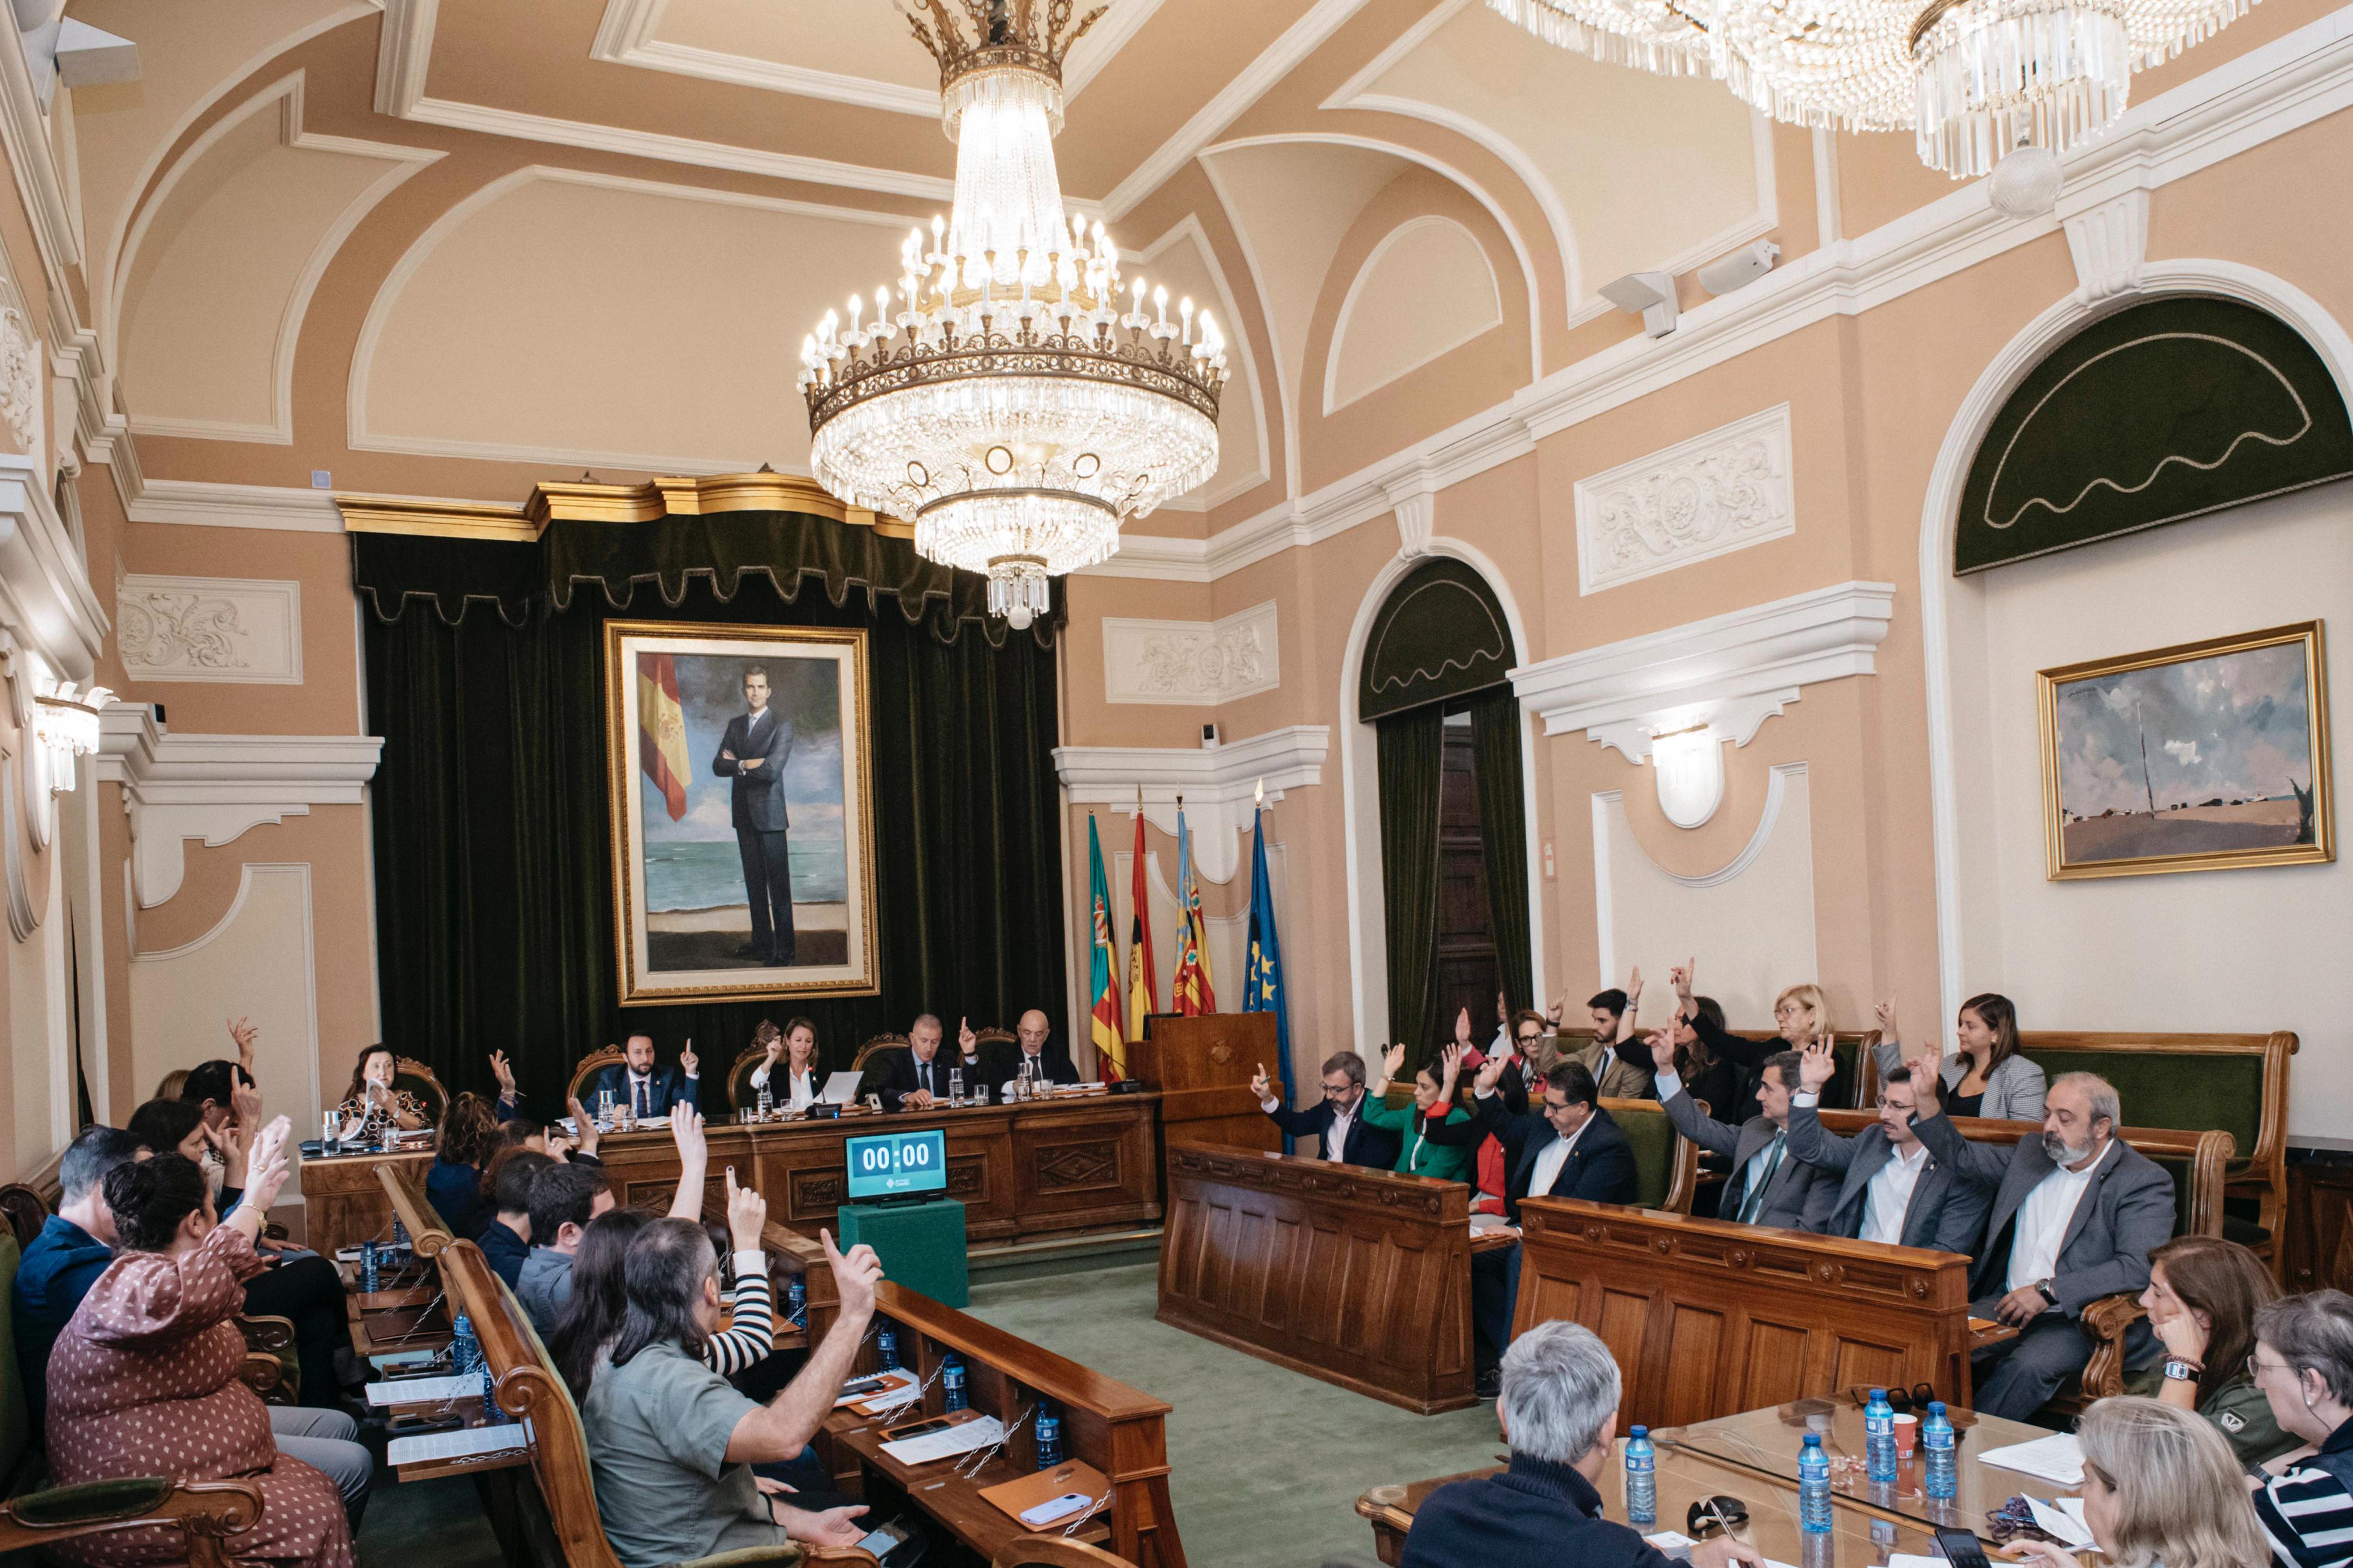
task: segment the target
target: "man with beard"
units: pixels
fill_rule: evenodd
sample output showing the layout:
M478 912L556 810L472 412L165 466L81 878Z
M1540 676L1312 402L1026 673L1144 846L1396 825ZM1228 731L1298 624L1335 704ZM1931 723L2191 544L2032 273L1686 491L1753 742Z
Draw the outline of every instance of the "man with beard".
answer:
M1925 1053L1908 1064L1918 1103L1913 1131L1936 1160L1992 1195L1991 1223L1973 1270L1971 1313L2017 1327L2017 1338L1976 1352L1974 1406L1978 1412L2027 1421L2068 1377L2086 1365L2092 1346L2080 1326L2081 1312L2093 1300L2121 1292L2137 1294L2150 1282L2149 1252L2172 1236L2176 1205L2174 1183L2165 1172L2115 1136L2121 1121L2118 1092L2102 1078L2083 1072L2062 1075L2048 1089L2042 1138L2022 1140L2010 1151L1974 1144L1961 1137L1940 1108L1937 1056ZM2138 1369L2157 1349L2145 1322L2136 1323L2126 1345L2126 1366Z

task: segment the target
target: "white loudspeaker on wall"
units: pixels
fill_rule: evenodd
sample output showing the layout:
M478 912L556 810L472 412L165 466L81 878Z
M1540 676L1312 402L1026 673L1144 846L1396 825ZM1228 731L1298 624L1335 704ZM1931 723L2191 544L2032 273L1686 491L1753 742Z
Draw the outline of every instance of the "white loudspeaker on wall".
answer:
M1702 285L1711 295L1723 296L1760 279L1770 271L1780 247L1772 241L1759 241L1708 264L1698 270L1697 277Z

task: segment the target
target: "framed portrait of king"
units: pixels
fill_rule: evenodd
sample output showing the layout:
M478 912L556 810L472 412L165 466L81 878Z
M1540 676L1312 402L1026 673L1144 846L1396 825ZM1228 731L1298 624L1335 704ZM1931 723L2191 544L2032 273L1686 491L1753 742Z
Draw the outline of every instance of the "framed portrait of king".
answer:
M611 836L620 1005L870 993L878 990L867 646L863 630L608 621L605 647Z

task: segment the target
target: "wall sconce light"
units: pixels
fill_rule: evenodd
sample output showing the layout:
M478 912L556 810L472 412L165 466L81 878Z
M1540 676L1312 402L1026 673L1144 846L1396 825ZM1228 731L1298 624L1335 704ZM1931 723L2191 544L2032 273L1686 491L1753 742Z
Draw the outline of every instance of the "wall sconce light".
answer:
M101 738L101 710L113 699L110 689L95 685L77 695L75 683L66 682L51 692L35 697L34 726L37 737L49 755L53 793L68 792L75 788L75 759L98 752Z
M1722 737L1712 725L1703 724L1651 738L1651 759L1655 772L1658 800L1666 820L1678 828L1694 829L1706 823L1722 801L1725 779L1722 759Z

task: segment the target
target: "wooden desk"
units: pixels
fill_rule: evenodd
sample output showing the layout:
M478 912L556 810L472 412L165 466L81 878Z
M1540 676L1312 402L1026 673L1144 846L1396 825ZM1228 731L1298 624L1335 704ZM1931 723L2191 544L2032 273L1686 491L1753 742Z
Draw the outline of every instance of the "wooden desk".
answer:
M1264 1113L1249 1086L1259 1065L1275 1060L1277 1032L1272 1013L1234 1013L1194 1016L1152 1016L1145 1022L1145 1038L1129 1046L1130 1071L1161 1094L1163 1135L1171 1142L1202 1142L1256 1149L1282 1149L1282 1133L1274 1121Z
M1682 1426L1862 1384L1930 1384L1963 1407L1971 1396L1966 1256L1556 1198L1523 1202L1523 1265L1514 1331L1553 1318L1581 1321L1602 1337L1626 1376L1620 1425Z
M418 1192L436 1156L430 1149L389 1154L371 1152L329 1157L303 1156L299 1175L305 1211L305 1246L331 1258L341 1249L371 1238L390 1241L394 1215L388 1194L376 1173L379 1167L389 1167Z
M1469 1188L1463 1184L1268 1152L1177 1142L1168 1150L1169 1215L1159 1269L1158 1321L1341 1386L1425 1415L1474 1403L1470 1312Z
M1040 1394L1053 1404L1061 1418L1065 1456L1095 1466L1111 1482L1112 1503L1076 1532L1078 1540L1102 1545L1139 1568L1187 1568L1170 1498L1165 1430L1167 1404L886 1279L878 1289L878 1316L898 1324L902 1363L927 1380L920 1413L931 1416L944 1412L944 1395L933 1374L950 1352L964 1361L970 1407L1018 1425L1002 1451L969 1480L958 1476L954 1459L912 1468L881 1452L879 1423L839 1409L826 1423L824 1442L854 1458L861 1474L861 1499L882 1519L902 1500L951 1531L984 1562L1027 1531L978 1494L983 1489L1035 1473L1034 1408ZM860 1374L876 1369L876 1351L871 1341L861 1350L855 1368ZM913 1403L889 1418L892 1426L918 1417Z
M1739 1536L1775 1561L1811 1568L1872 1568L1885 1562L1884 1549L1926 1556L1936 1556L1933 1534L1923 1525L1879 1522L1881 1534L1894 1536L1884 1546L1873 1539L1874 1518L1856 1510L1835 1506L1828 1549L1809 1550L1798 1527L1796 1485L1688 1453L1662 1448L1655 1460L1658 1523L1641 1527L1647 1534L1665 1530L1683 1531L1692 1504L1722 1494L1746 1503L1750 1521ZM1494 1473L1493 1468L1413 1483L1375 1487L1359 1498L1355 1510L1371 1524L1380 1561L1392 1565L1401 1563L1404 1540L1424 1499L1443 1485ZM1606 1518L1625 1523L1622 1458L1613 1458L1598 1482Z

